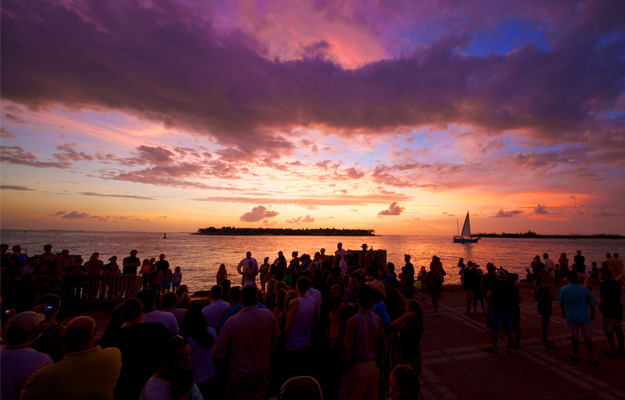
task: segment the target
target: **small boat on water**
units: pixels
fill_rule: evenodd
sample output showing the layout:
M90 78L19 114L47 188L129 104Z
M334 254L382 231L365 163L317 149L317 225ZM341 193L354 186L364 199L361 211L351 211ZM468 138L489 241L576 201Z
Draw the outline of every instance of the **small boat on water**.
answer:
M471 233L470 223L469 212L467 212L462 231L459 235L453 237L453 243L476 243L482 238L472 238Z

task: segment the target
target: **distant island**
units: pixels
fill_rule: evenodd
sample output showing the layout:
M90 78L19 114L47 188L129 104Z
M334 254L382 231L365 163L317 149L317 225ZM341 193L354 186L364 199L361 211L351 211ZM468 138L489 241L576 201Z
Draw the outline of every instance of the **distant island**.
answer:
M506 238L534 238L557 239L625 239L625 236L616 234L604 234L582 235L578 234L560 235L548 235L538 234L530 230L524 233L503 233L499 234L493 233L481 233L471 235L477 237Z
M375 236L373 229L346 229L324 228L311 229L265 228L247 228L225 227L220 228L211 227L207 228L199 228L197 232L192 234L201 235L213 235L254 236L258 235L275 236Z

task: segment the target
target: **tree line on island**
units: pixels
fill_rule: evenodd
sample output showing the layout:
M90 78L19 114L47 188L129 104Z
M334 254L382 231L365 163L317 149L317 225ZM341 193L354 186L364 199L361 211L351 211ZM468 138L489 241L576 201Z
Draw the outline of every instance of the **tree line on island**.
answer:
M204 235L281 235L304 236L375 236L373 229L347 229L325 228L311 228L300 229L278 228L248 228L226 227L219 228L211 227L206 228L199 228L195 234Z
M471 235L477 237L509 238L539 238L556 239L560 238L565 239L624 239L625 236L616 234L601 234L583 235L579 234L559 235L549 235L539 234L531 230L526 231L528 232L520 233L506 233L504 232L500 234L492 233L481 233Z

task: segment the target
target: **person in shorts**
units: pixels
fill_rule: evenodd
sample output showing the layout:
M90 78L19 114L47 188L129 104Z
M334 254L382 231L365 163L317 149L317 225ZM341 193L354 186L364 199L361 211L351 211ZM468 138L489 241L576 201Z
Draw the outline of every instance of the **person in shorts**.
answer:
M594 318L596 301L589 290L585 287L579 284L579 277L577 271L570 271L567 277L570 283L561 288L557 299L560 304L563 315L566 319L567 323L567 328L571 338L573 349L573 354L569 357L575 361L579 361L578 351L579 345L579 332L581 331L589 353L589 362L595 365L598 364L594 357L593 348L591 322Z
M622 326L623 308L621 301L622 290L620 285L614 278L612 271L606 268L602 270L602 282L600 288L600 296L599 309L603 312L602 325L602 329L605 333L609 346L609 352L602 352L599 354L616 360L617 355L625 356L624 343L624 338ZM618 341L619 351L616 350L615 341L615 336Z
M492 340L492 345L485 348L486 351L493 354L498 354L498 344L499 334L501 331L506 332L508 339L508 347L507 354L512 357L516 357L515 350L515 337L514 339L515 330L514 307L520 303L521 299L520 293L518 287L514 285L507 280L507 274L505 270L500 269L496 271L497 281L492 284L487 295L487 300L492 309L490 328L492 332L491 336Z

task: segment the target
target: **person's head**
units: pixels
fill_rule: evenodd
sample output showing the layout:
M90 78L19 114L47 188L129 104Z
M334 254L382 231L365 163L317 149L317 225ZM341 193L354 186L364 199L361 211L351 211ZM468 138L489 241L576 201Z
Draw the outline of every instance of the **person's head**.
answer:
M499 280L505 280L507 278L507 274L505 270L501 269L499 269L496 271L496 275Z
M155 308L156 293L153 291L148 289L144 289L139 292L138 292L136 296L143 304L146 311L144 312L150 312L154 310Z
M419 301L415 299L411 299L407 304L406 307L406 311L409 312L415 312L419 315L423 316L424 310L422 305Z
M162 261L165 259L165 254L160 254L159 256L159 260Z
M257 287L254 285L247 285L242 289L241 293L241 297L243 306L246 307L252 306L256 304L258 291Z
M175 268L175 272L178 273L182 272L181 271L181 267L179 266L178 266Z
M175 292L170 291L163 294L160 298L161 307L165 310L168 309L173 309L176 305L177 304L179 299Z
M188 294L189 290L187 285L179 285L177 289L176 290L176 294L180 297L182 293L187 292Z
M15 253L20 254L22 249L20 245L15 245L12 247L12 251Z
M211 348L214 343L214 339L208 331L206 318L200 309L196 307L193 307L185 313L183 328L185 337L193 337L203 348Z
M324 255L326 250L324 249L326 248L321 248L320 251L320 255Z
M395 267L393 263L391 262L387 262L386 268L388 273L391 274L393 274L395 270Z
M140 299L133 297L124 300L123 304L120 310L121 319L127 323L131 321L136 320L141 317L144 311L144 307L142 302Z
M488 272L492 272L496 270L496 268L494 264L490 262L488 262L486 267Z
M136 256L138 253L138 251L136 250L131 250L130 255L130 256L135 257L136 257Z
M398 364L392 371L389 378L389 395L391 400L411 400L418 399L420 388L418 375L413 367L408 364Z
M560 257L564 259L568 258L567 257L566 253L562 252Z
M2 243L4 244L0 244L0 250L2 254L6 253L8 251L9 247L9 246L10 245Z
M354 294L357 293L361 285L361 277L358 273L354 272L352 272L349 278L349 282L348 286L350 290L350 293Z
M178 296L178 302L176 306L178 308L182 308L189 309L192 303L190 295L188 292L181 292L180 296Z
M252 253L249 251L247 252L246 253L246 258L251 258Z
M44 252L48 253L51 252L52 248L52 245L48 244L45 244L43 248Z
M405 262L410 262L411 258L412 257L408 254L405 254L404 257Z
M264 259L264 263L268 263L269 259L269 257L265 257Z
M610 253L606 253L605 255L606 259L610 259L612 256Z
M191 348L190 348L188 340L176 334L161 344L159 351L160 359L160 364L159 375L161 371L172 372L176 372L188 370L190 363Z
M284 307L287 291L287 290L283 288L279 288L276 292L275 297L275 303L276 307L283 309Z
M577 255L581 255L582 254L581 250L577 250L576 254L577 252Z
M211 289L211 298L212 296L213 300L217 300L221 299L223 292L223 287L219 285L214 285Z
M341 301L343 297L343 288L342 286L338 284L334 284L330 289L329 293L329 297L332 302L337 303Z
M113 256L109 258L108 261L111 262L116 262L118 258L117 256Z
M310 279L306 277L302 277L297 280L296 287L300 294L301 293L306 293L306 292L310 287Z
M548 259L549 257L548 253L544 253L543 256L544 259Z
M342 243L340 242L338 243L337 244L337 249L340 250L342 249Z
M32 311L27 311L16 315L6 323L6 333L7 345L12 346L23 345L33 341L40 332L42 322L45 320L45 315L43 314Z
M359 289L358 296L358 304L361 308L366 309L370 309L373 303L374 299L374 295L372 291L368 286L364 286Z
M292 257L294 258L298 257L298 251L293 251L292 253Z
M570 283L577 284L579 280L579 278L578 273L574 270L572 270L568 272L567 277Z
M71 320L66 326L62 336L62 340L68 347L70 352L77 352L86 350L92 348L94 345L94 338L96 330L96 322L92 317L86 316L80 316Z
M232 304L234 304L239 303L239 302L241 298L241 287L239 286L234 286L230 288L229 293L229 297L230 299Z
M614 252L613 254L615 258L619 258L619 256L620 256L618 252Z
M149 265L150 264L150 260L148 259L144 259L142 263L143 266Z
M610 280L613 276L612 271L608 268L603 268L601 271L601 277L604 281L606 280Z

